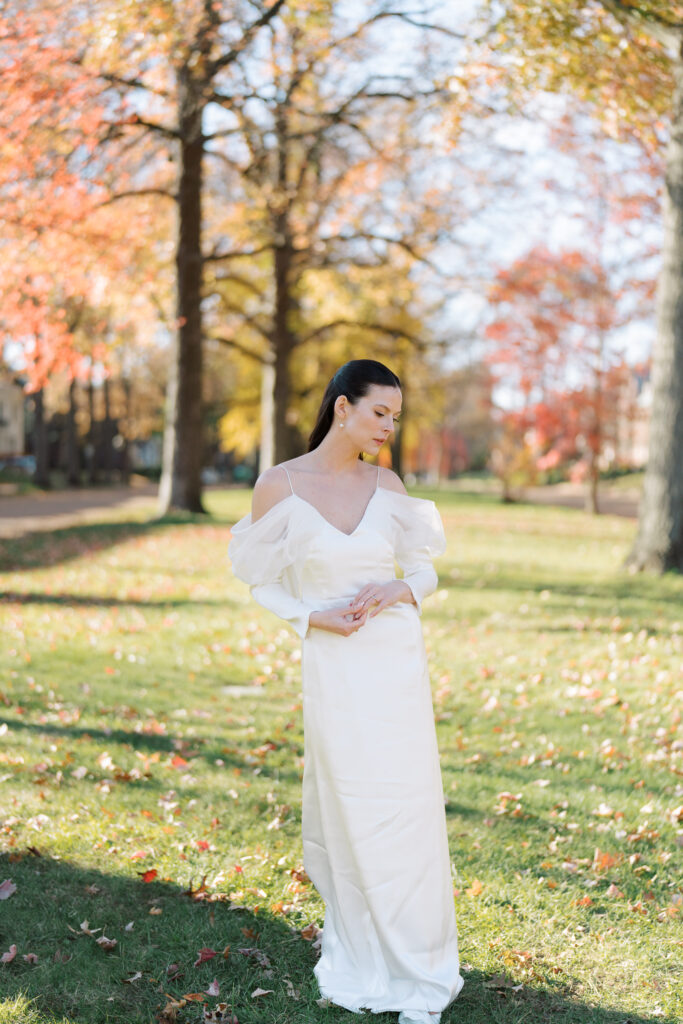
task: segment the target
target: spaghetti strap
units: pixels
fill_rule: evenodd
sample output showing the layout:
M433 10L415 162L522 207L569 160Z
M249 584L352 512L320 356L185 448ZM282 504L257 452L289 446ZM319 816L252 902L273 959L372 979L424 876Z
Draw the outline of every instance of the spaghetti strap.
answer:
M286 473L290 488L292 494L294 495L295 493L292 484L290 476L286 466L283 464L281 467L285 472Z
M379 487L380 465L377 465L376 485L375 490L376 491Z

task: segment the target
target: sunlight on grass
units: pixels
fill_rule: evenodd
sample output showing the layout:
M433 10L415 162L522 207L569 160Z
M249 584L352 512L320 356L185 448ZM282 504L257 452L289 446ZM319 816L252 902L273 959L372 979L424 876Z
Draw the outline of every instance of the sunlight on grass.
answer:
M250 492L233 490L207 494L210 516L146 523L141 516L6 542L0 546L3 630L0 702L0 879L12 879L18 890L0 905L3 953L16 944L16 958L0 967L0 1024L87 1024L160 1021L168 1000L198 995L177 1008L177 1024L200 1021L203 1008L227 1001L242 1024L347 1021L347 1012L315 1005L313 924L322 922L322 905L301 867L300 790L303 761L299 641L284 625L252 602L246 587L231 578L227 556L229 525L249 509ZM681 903L683 579L628 576L619 570L635 527L628 521L550 508L504 507L490 497L415 491L439 501L450 544L439 564L440 584L423 613L442 761L465 989L443 1022L605 1024L682 1019L683 1011ZM109 951L96 941L103 935L116 943ZM202 947L215 954L194 966ZM206 994L215 978L221 995ZM272 993L251 999L257 987Z

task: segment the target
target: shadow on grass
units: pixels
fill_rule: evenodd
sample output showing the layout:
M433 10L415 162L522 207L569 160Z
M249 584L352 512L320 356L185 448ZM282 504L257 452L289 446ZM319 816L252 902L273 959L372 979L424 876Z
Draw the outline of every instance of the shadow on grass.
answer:
M183 887L168 879L149 882L27 852L0 857L0 870L18 889L5 906L1 927L3 947L17 945L16 957L2 967L3 997L9 1002L22 995L30 999L46 1024L62 1017L75 1024L153 1024L170 997L179 1001L191 992L200 996L177 1009L176 1024L199 1024L203 1007L210 1008L220 1001L228 1002L241 1024L349 1024L352 1015L338 1007L319 1007L316 1002L319 995L312 971L316 953L299 931L308 921L273 915L265 905L257 909L241 908L225 898L233 883L228 879L221 899L193 899ZM503 971L492 976L471 968L464 971L466 985L455 1003L443 1013L442 1024L656 1024L673 1024L673 1019L629 1014L623 1010L587 1005L576 996L571 983L559 976L538 977L533 985L518 984ZM371 1015L376 1024L395 1024L395 1013ZM116 944L107 952L95 940L103 935ZM221 989L218 998L205 994L214 978ZM217 954L196 965L201 949ZM251 997L256 988L271 990L266 996ZM23 960L28 952L38 956L35 964ZM300 996L292 999L288 982ZM83 923L96 934L83 934Z
M44 530L24 534L18 537L0 538L0 572L9 572L35 568L45 568L109 548L133 538L149 535L171 527L190 525L229 526L233 520L222 516L178 513L161 518L154 518L144 521L128 520L79 524L50 531Z
M183 769L191 774L194 761L203 762L212 768L219 759L222 763L221 770L226 771L231 768L240 770L253 769L254 763L250 748L232 750L224 745L227 740L209 746L208 741L201 737L186 738L176 737L171 734L140 733L123 729L102 729L52 723L34 723L0 716L0 726L5 724L12 730L67 738L77 742L82 739L103 742L113 751L115 743L136 750L145 750L170 756L179 753L185 762ZM257 764L259 776L297 783L301 780L298 768L284 766L279 759L278 763L269 763L265 759ZM260 738L254 738L253 747L257 748L264 743L273 743L275 752L284 752L288 763L294 758L303 756L303 746L298 743L273 741L267 734ZM172 780L168 778L156 779L152 776L143 775L127 783L137 786L166 789ZM111 772L89 769L88 780L95 783L111 778ZM62 788L68 781L66 774L59 784ZM185 793L190 794L191 790L186 788ZM155 765L155 771L159 771L159 766Z
M110 596L79 594L64 592L53 593L12 591L4 591L0 596L0 603L25 605L30 604L75 607L131 607L168 609L188 606L197 607L235 607L237 602L227 599L214 600L203 598L151 599L121 598Z

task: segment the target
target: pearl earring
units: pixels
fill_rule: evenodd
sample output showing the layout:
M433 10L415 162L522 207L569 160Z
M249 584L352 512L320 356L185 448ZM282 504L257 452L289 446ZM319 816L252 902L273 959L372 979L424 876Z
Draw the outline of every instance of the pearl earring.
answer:
M344 424L345 423L341 422L339 424L340 429L342 429L344 428Z

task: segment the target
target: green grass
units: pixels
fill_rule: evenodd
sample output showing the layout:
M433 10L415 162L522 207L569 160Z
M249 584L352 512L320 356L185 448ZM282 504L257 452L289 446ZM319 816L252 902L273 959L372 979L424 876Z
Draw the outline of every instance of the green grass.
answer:
M12 879L17 891L0 905L0 954L17 945L16 959L0 966L0 1024L140 1024L155 1021L200 1022L203 1008L227 1001L241 1024L334 1024L352 1019L345 1011L316 1005L315 952L300 930L323 919L321 902L301 871L300 790L302 759L299 641L286 627L251 601L246 587L231 578L226 553L230 523L249 509L249 492L210 492L211 517L151 523L129 517L0 543L2 638L0 642L0 880ZM558 509L500 505L490 497L417 492L438 499L450 539L437 593L427 600L423 620L434 689L465 987L443 1024L618 1024L683 1018L682 844L683 758L680 723L683 688L683 579L630 576L619 570L635 527L628 521ZM170 999L205 992L216 977L221 992L162 1014ZM218 956L194 967L200 948L216 949ZM117 943L108 953L94 941L103 934ZM383 1024L396 1021L388 1014L371 1018ZM256 987L274 991L252 1000Z

